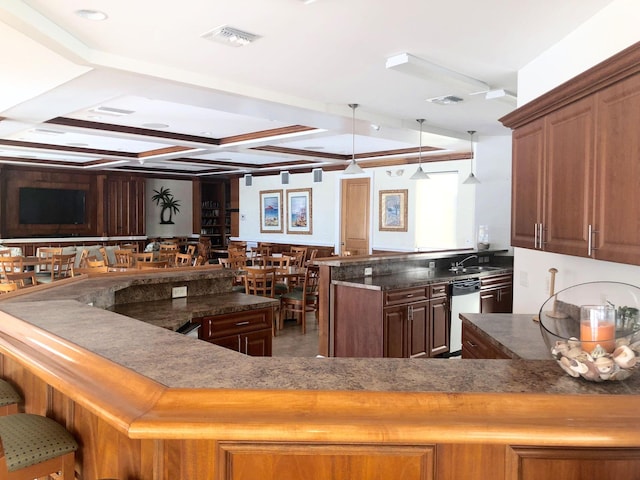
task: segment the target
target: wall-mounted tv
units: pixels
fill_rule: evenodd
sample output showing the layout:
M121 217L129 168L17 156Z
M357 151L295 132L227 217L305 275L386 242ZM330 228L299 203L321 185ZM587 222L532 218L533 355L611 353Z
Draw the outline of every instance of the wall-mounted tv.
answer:
M85 224L86 198L86 190L21 187L19 191L19 224L76 225Z

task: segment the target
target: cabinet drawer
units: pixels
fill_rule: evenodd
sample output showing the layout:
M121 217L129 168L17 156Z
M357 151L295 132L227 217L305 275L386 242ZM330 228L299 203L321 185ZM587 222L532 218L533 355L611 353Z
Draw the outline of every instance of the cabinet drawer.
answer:
M423 287L419 287L395 290L385 292L384 299L384 305L387 306L413 302L418 301L428 300L428 287L424 286Z
M429 286L430 296L431 299L436 298L446 297L448 295L449 285L448 283L440 283L436 284L432 284Z
M505 285L512 285L513 280L513 276L510 272L509 274L504 274L494 275L486 277L481 277L481 290L488 288L498 287Z
M272 325L272 312L270 308L243 312L226 315L204 317L198 320L201 324L200 334L200 338L205 340L266 329L271 329Z

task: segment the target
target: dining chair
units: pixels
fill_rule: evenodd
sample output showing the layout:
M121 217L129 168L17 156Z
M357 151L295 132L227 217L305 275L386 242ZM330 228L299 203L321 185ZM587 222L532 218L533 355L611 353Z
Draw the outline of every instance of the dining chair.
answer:
M176 267L181 267L192 266L193 264L193 258L191 254L176 253L174 257L174 262Z
M319 274L319 268L314 266L307 267L302 289L297 290L295 289L281 296L280 301L279 329L282 329L286 312L290 312L295 315L299 315L298 323L302 324L302 334L306 334L306 314L309 312L315 312L316 321L318 318L318 296Z
M7 248L3 248L1 249L0 250L0 256L12 256L11 253L11 249Z
M54 254L62 254L62 247L39 247L36 252L36 256L42 260L35 268L37 273L42 274L45 276L50 276L52 268L52 258Z
M133 259L134 266L137 266L142 263L152 262L154 258L154 253L152 252L145 252L143 253L136 253L132 255Z
M100 246L99 251L106 266L112 266L112 262L110 262L107 252L106 248L105 247L101 247Z
M298 251L289 251L282 254L291 258L290 265L300 267L304 266L303 257L304 259L304 252Z
M54 254L52 258L52 264L51 279L52 281L75 276L74 275L74 266L76 253L72 254Z
M125 250L130 250L134 253L138 253L139 249L138 245L136 244L123 244L120 249Z
M251 265L254 266L261 265L265 266L265 259L271 255L271 246L259 246L257 247L252 247L250 251L250 257Z
M290 266L290 257L286 256L271 256L264 259L268 266L275 268L276 273L275 296L287 293L290 289L290 284L288 275Z
M78 267L81 268L86 268L87 266L87 261L89 252L88 249L82 249L77 261Z
M202 255L198 255L195 260L194 262L194 266L199 266L204 265L205 261L205 259Z
M275 296L275 289L276 269L271 267L262 267L258 268L252 267L246 267L244 275L245 287L245 294L262 296L272 298Z
M309 247L300 247L292 246L290 249L291 252L295 254L302 254L299 256L298 265L296 266L303 266L305 265L308 248Z
M309 255L307 259L305 264L307 265L312 263L315 258L317 258L318 250L319 249L312 249L309 253Z
M23 265L24 257L20 256L0 256L0 277L6 279L6 275L10 273L16 273L21 272L25 269Z
M197 246L193 244L188 244L186 249L185 252L187 254L193 256L191 257L195 256Z
M116 261L113 267L120 268L129 268L132 266L133 258L133 250L127 249L117 249L113 251Z
M82 268L85 268L90 269L103 267L107 267L104 261L105 260L99 260L91 258L87 258L85 262L85 267Z
M9 293L15 291L17 291L19 288L18 284L14 283L0 283L0 294Z

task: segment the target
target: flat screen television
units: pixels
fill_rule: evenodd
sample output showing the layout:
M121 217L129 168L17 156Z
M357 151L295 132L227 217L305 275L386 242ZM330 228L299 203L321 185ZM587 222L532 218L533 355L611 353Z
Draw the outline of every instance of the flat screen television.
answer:
M85 224L86 196L86 191L82 190L46 188L23 187L19 189L19 224L76 225Z

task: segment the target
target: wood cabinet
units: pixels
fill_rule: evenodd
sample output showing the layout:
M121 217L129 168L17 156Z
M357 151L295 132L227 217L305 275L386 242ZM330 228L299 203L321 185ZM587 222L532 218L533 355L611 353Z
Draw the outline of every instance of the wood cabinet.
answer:
M479 331L463 323L462 332L462 359L508 359L512 358L496 347L491 342L491 338Z
M107 176L105 192L106 196L106 218L105 227L108 236L136 236L145 235L146 231L145 208L145 182L142 177L128 176Z
M192 319L193 323L200 323L199 338L214 344L252 356L272 356L272 340L273 308L264 308L224 315L210 316Z
M447 282L422 286L382 291L344 286L339 286L335 289L333 355L341 357L383 357L398 358L433 357L449 351L449 304Z
M513 277L511 273L505 274L493 275L481 278L480 297L480 313L512 313L513 287Z
M552 91L502 119L504 124L513 128L512 245L520 247L623 263L640 264L640 230L636 228L640 202L640 190L636 180L640 174L640 140L637 134L637 126L640 121L640 74L635 57L629 56L611 63L620 62L624 67L615 72L610 65L601 66Z

